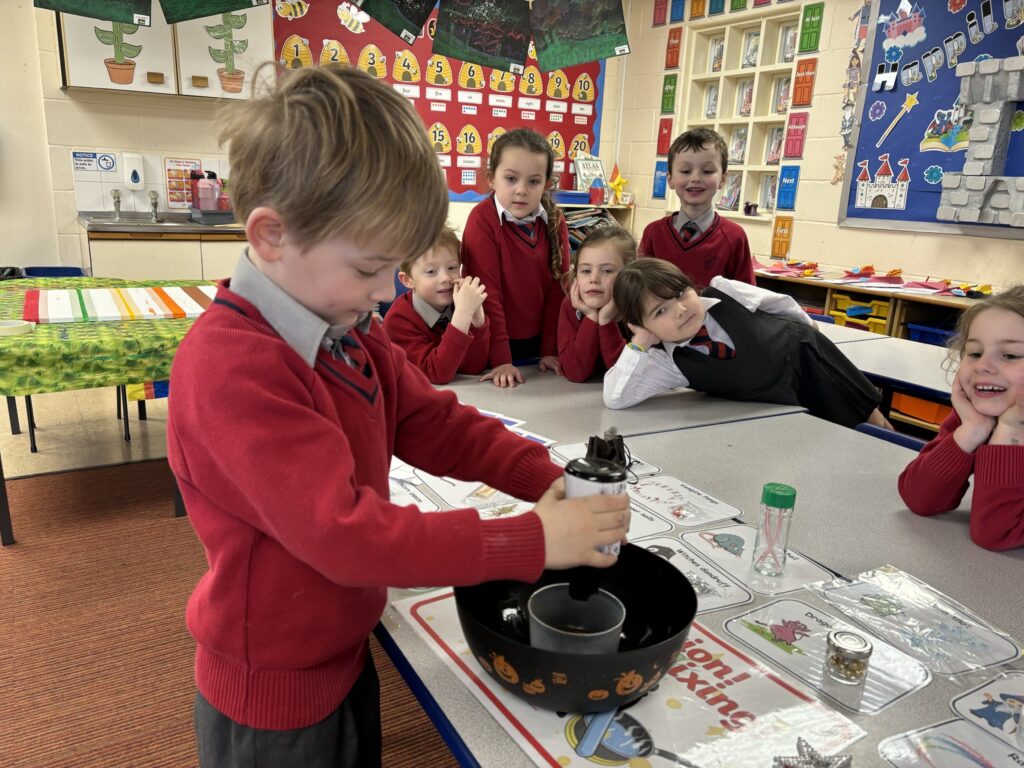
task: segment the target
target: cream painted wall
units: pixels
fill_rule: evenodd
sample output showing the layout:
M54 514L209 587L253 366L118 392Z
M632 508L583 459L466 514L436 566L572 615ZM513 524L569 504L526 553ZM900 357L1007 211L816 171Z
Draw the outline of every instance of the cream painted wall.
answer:
M19 0L5 8L6 46L10 65L0 68L0 185L0 232L3 238L4 252L0 259L0 266L45 265L58 263L58 241L54 225L54 205L47 147L34 9L31 0Z
M804 159L800 162L801 174L793 232L792 257L845 266L857 266L869 263L880 269L902 268L907 274L941 276L958 280L988 282L1001 287L1024 280L1024 241L961 235L952 240L948 234L911 233L897 229L879 231L837 225L838 215L844 204L843 185L831 185L833 156L843 151L838 131L840 120L840 89L851 46L853 27L849 17L862 6L861 0L830 0L825 5L818 69ZM651 28L652 2L632 2L628 21L632 54L628 56L622 142L619 158L620 168L639 198L634 228L639 235L646 224L668 213L664 202L650 198L660 106L660 98L668 27ZM770 251L770 227L748 222L745 226L754 253L765 257ZM608 166L613 137L606 133L601 154ZM605 89L606 124L611 117L614 95ZM678 119L672 128L678 134L680 126ZM686 57L684 34L683 62Z

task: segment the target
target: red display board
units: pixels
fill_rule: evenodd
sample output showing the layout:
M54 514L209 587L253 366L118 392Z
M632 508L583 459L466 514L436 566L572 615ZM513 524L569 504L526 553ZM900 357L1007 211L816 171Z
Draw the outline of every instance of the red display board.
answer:
M577 150L597 154L603 89L604 61L598 61L543 73L538 69L533 42L523 73L516 74L432 54L432 37L437 15L436 7L418 38L410 45L350 3L309 2L302 17L285 18L275 13L274 26L275 50L278 60L287 68L335 62L350 64L387 82L411 101L428 131L447 179L452 200L480 200L489 189L486 174L489 149L499 134L516 127L529 127L546 137L556 154L555 172L560 175L559 189L573 189L575 179L571 160Z

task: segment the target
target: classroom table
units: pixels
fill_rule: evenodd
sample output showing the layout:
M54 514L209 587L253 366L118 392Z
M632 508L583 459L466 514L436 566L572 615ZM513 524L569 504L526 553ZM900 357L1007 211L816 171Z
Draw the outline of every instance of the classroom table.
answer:
M951 390L951 376L943 368L948 356L947 348L904 339L882 336L880 342L869 344L844 344L839 348L868 378L885 387L892 387L930 399L948 402Z
M602 435L613 426L623 437L744 420L758 419L803 412L802 406L727 400L688 389L682 389L660 395L627 409L613 410L604 408L601 379L576 384L550 372L541 373L535 366L520 367L526 381L513 389L496 388L489 382L479 382L477 376L459 376L451 383L440 388L454 391L461 402L481 409L525 420L523 428L561 442L586 441L591 435Z
M24 335L0 337L0 396L10 397L119 385L167 379L177 346L195 319L161 319L100 322L53 323L36 325L32 332ZM209 281L130 281L111 278L33 278L0 282L0 319L13 320L22 318L25 291L29 289L94 288L139 286L192 286L209 284ZM0 541L4 546L15 543L9 505L0 459ZM17 415L7 400L13 429Z
M879 340L889 338L885 335L832 323L816 322L816 327L825 337L829 339L835 344L845 344L853 342L857 342Z
M756 525L761 486L768 481L787 482L797 488L797 501L789 545L841 575L850 577L884 564L896 566L960 602L1019 641L1024 638L1024 614L1009 607L1024 564L1024 549L1002 554L984 550L971 543L963 510L934 518L920 518L906 510L896 491L896 477L915 452L804 414L794 414L756 421L737 422L632 437L625 442L634 454L659 464L663 470L743 510L741 521ZM392 606L382 620L382 638L463 764L517 768L534 764ZM950 698L996 674L990 671L955 683L938 675L924 688L873 717L839 710L868 733L847 750L856 766L880 765L877 746L883 738L952 718ZM757 595L752 603L700 615L697 620L716 635L731 640L723 628L724 621L774 599ZM805 590L787 595L825 609L828 605L815 594ZM391 594L395 601L411 594L397 591ZM969 507L969 494L961 508Z

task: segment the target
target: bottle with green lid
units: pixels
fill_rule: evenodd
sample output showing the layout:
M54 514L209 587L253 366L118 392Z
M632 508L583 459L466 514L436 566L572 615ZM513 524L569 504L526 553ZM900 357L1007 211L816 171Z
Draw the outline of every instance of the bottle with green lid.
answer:
M782 575L785 568L787 553L786 549L792 515L795 506L796 492L793 487L780 483L767 483L763 486L760 509L761 515L752 557L752 567L758 573L766 576L777 577Z

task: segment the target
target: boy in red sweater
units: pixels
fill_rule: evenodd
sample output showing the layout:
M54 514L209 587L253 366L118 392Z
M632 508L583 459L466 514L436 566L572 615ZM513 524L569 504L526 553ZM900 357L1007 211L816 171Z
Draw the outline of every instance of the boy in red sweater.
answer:
M403 261L399 268L398 279L410 290L395 300L386 314L383 325L390 339L403 348L409 361L421 369L433 384L448 384L457 373L480 374L486 367L489 350L490 330L483 306L487 294L478 277L461 277L460 244L454 231L445 226L433 248L420 256Z
M234 206L246 229L248 247L212 304L183 340L174 362L168 424L168 458L210 565L189 599L185 620L197 644L195 721L201 768L265 765L316 767L380 766L379 690L366 639L387 604L387 586L460 585L495 579L534 581L545 567L608 566L615 560L595 548L622 539L629 519L626 496L565 499L559 481L561 471L541 448L434 388L372 318L374 304L394 298L393 273L400 261L430 248L447 216L447 191L423 126L406 99L353 67L319 67L279 73L272 90L229 111L221 138L229 142ZM477 481L538 504L523 516L484 520L471 508L431 515L389 503L388 476L392 455L438 476Z
M680 211L650 224L644 230L639 249L641 255L664 259L674 264L692 280L698 290L710 285L712 278L719 276L755 285L753 261L745 232L741 226L718 215L713 208L714 198L724 185L728 161L728 146L717 132L708 128L697 128L684 132L673 141L668 154L669 175L668 185L680 199Z

